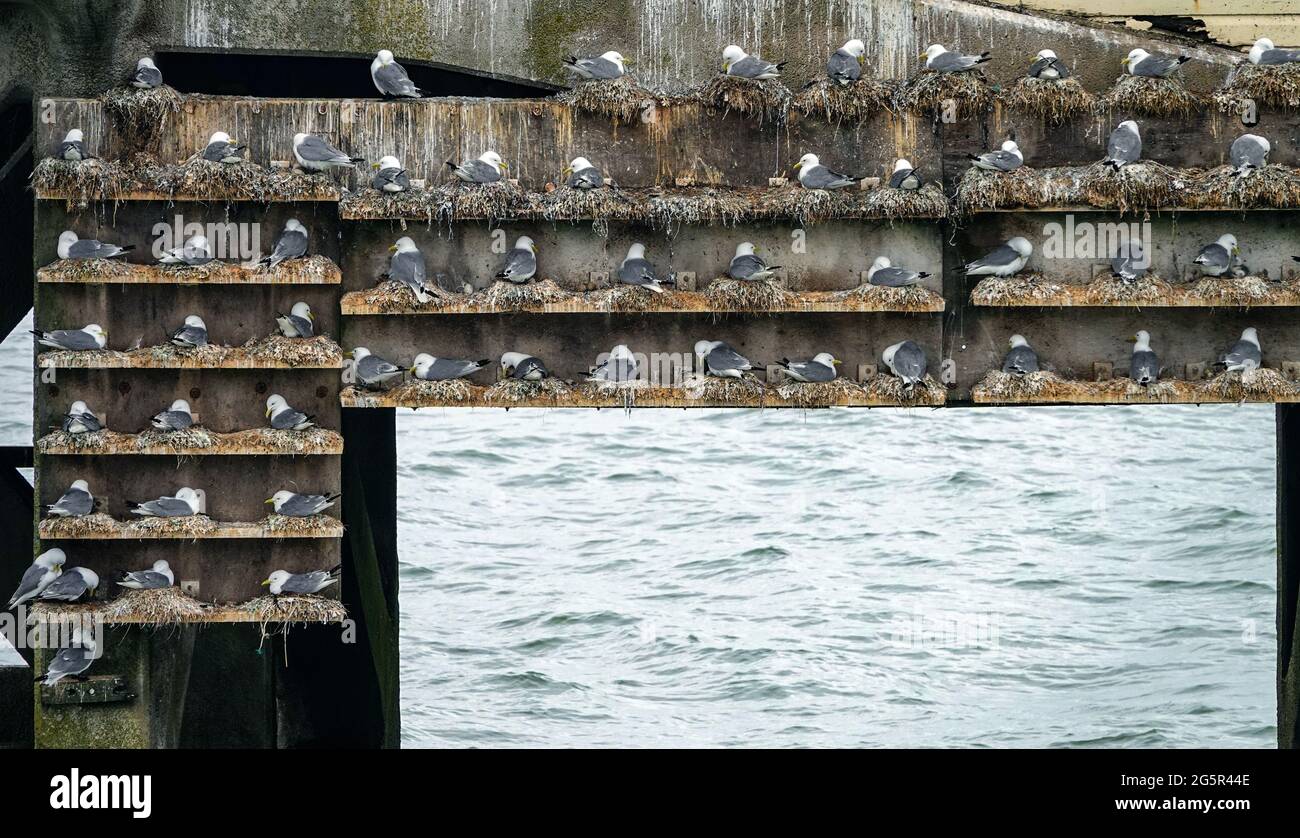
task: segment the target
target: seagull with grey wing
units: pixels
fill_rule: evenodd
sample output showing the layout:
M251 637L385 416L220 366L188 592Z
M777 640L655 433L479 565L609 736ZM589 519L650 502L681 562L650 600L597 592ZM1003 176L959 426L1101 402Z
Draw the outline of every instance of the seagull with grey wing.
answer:
M1158 78L1168 78L1180 67L1190 60L1190 56L1183 55L1178 57L1153 55L1141 48L1134 48L1121 63L1130 75L1139 77Z
M923 179L908 160L900 158L896 161L890 178L888 182L888 187L908 191L917 191L923 186Z
M293 141L293 155L302 169L312 172L325 172L340 168L349 168L360 162L364 162L364 158L351 156L332 145L321 137L305 133L297 133Z
M606 359L600 362L590 371L587 380L594 382L625 383L636 380L638 376L638 366L634 353L625 345L621 344L613 347Z
M499 182L503 177L503 170L507 170L508 166L496 151L488 150L474 160L467 160L458 165L447 160L446 165L452 169L453 175L465 182L475 184L485 184Z
M597 189L605 185L605 180L600 170L593 165L587 158L580 156L573 159L563 173L565 179L565 185L572 188L587 190Z
M36 330L30 330L31 334L35 335L39 344L50 348L75 351L101 350L106 347L108 333L99 325L93 323L76 330L54 330L50 331Z
M180 487L173 496L162 496L154 500L146 501L130 501L133 507L130 511L134 514L144 517L157 517L161 518L186 517L199 514L201 504L198 493L190 487Z
M1054 51L1050 49L1042 49L1034 56L1027 73L1028 77L1053 81L1065 79L1071 77L1067 66L1059 59Z
M306 302L298 301L293 304L289 314L276 314L276 322L280 332L283 336L291 338L311 338L314 334L314 315Z
M843 174L832 170L820 164L818 155L811 153L805 153L794 167L798 172L798 178L802 187L807 189L832 190L850 187L861 181L863 177Z
M1157 354L1151 349L1149 332L1140 329L1133 338L1134 342L1130 363L1130 380L1141 386L1148 386L1157 382L1160 370Z
M371 187L381 192L392 193L404 192L410 189L411 183L407 172L396 157L387 155L374 165L376 172L371 181Z
M1149 270L1149 261L1145 256L1138 241L1126 241L1111 258L1110 263L1112 273L1123 280L1132 281L1145 276Z
M410 288L418 303L427 303L433 298L426 283L426 265L424 256L409 236L402 236L389 249L393 254L387 274L389 280L398 282Z
M86 260L95 259L109 259L121 256L135 249L135 245L120 246L91 239L80 239L74 231L68 230L60 234L57 246L57 254L60 259Z
M496 278L518 284L524 284L535 277L537 269L537 249L532 239L527 236L520 236L513 247L507 254L502 270L495 274Z
M1267 156L1271 149L1271 144L1266 138L1253 134L1245 134L1236 138L1231 145L1229 154L1230 162L1234 169L1234 174L1239 175L1249 174L1251 170L1263 168L1267 163Z
M209 240L203 234L196 234L187 239L182 247L167 250L158 258L159 263L165 265L182 265L192 267L204 265L214 260Z
M929 272L920 272L902 267L895 267L887 257L882 256L875 259L868 273L867 279L869 284L885 287L905 287L919 285L922 280L931 276Z
M1268 38L1261 38L1256 40L1248 54L1248 60L1253 64L1261 66L1273 66L1300 62L1300 49L1283 49L1275 47L1274 42Z
M275 513L289 517L309 517L320 513L332 506L341 497L341 493L325 494L303 494L281 489L264 502L272 505Z
M504 377L536 382L550 377L550 372L539 358L524 353L511 351L502 354L500 361L500 366Z
M977 55L965 55L949 51L943 46L939 44L932 44L919 56L926 59L925 63L926 69L941 73L947 73L966 72L978 69L981 64L991 60L991 53L987 51Z
M1022 237L1014 237L991 251L983 257L966 264L964 268L966 276L986 276L1009 277L1019 272L1026 264L1033 251L1032 246L1028 240Z
M417 379L427 381L444 381L468 377L491 364L490 358L476 361L457 359L438 358L426 353L416 355L410 372Z
M162 74L151 58L143 57L138 60L135 70L128 79L129 84L138 89L152 89L161 86L163 82Z
M924 350L916 343L909 339L889 346L882 354L882 360L892 373L901 380L903 392L908 395L912 393L916 384L924 380L927 369L927 360Z
M778 78L785 62L776 63L768 62L754 55L749 55L740 46L732 44L726 47L723 52L723 73L730 76L758 80L773 79Z
M317 571L306 573L292 574L284 570L275 570L261 584L268 587L272 596L316 594L339 581L341 574L341 564L328 571Z
M753 371L757 367L749 359L739 353L723 341L700 340L695 345L695 354L705 375L728 378L742 378L745 372Z
M378 389L388 382L401 376L405 372L403 368L371 353L367 347L356 347L345 355L352 359L355 380L365 389Z
M1108 165L1117 171L1126 165L1136 162L1141 158L1142 146L1142 139L1137 123L1132 120L1124 120L1109 135L1107 146L1107 154L1103 161L1103 165Z
M1201 248L1193 263L1200 266L1202 273L1207 276L1219 277L1230 271L1237 263L1240 251L1236 238L1231 234L1223 234L1216 241Z
M55 503L46 506L47 513L52 517L60 518L73 517L81 517L91 514L95 509L98 503L90 491L87 481L83 479L77 479L72 482L69 487L59 498Z
M266 401L266 415L269 420L270 427L275 430L289 430L302 431L314 426L314 417L292 408L280 394L273 394Z
M1262 350L1257 331L1254 327L1248 327L1242 333L1241 337L1219 358L1219 364L1224 366L1228 372L1245 372L1259 369L1262 365Z
M116 584L122 587L134 590L153 590L171 587L175 581L174 574L166 560L156 560L149 570L132 571L124 573L122 578Z
M217 131L212 134L208 143L202 151L201 156L205 161L227 164L237 164L243 161L243 156L246 146L239 145L225 131Z
M796 381L807 383L820 383L832 381L837 377L836 367L842 363L830 353L822 352L814 356L811 360L803 361L792 361L787 358L783 358L778 362L786 375Z
M754 244L746 241L738 244L734 255L729 265L727 273L729 277L736 280L759 281L771 280L775 278L775 272L783 266L770 266L760 257L754 254Z
M78 400L73 402L67 414L62 417L61 428L64 432L71 434L91 433L103 430L103 426L98 417L91 411L86 402Z
M974 167L987 171L1004 172L1014 171L1022 166L1024 161L1023 154L1014 140L1008 139L1001 144L1000 150L992 152L986 152L979 155L968 155Z
M194 426L194 420L190 406L186 400L180 399L174 401L167 410L162 411L151 418L151 424L154 429L168 431L184 430Z
M859 39L851 39L833 53L828 60L826 71L829 79L838 85L845 86L857 81L861 78L863 70L865 51L865 43Z
M24 573L16 589L8 601L7 609L11 610L21 604L35 598L49 586L61 573L66 560L66 553L61 548L53 548L38 555Z
M92 599L99 586L99 576L93 571L84 567L70 567L63 572L40 593L37 599L44 601L74 602L81 598Z
M1021 376L1040 371L1038 355L1023 335L1013 334L1009 340L1009 350L1005 356L1002 368L1003 373Z
M393 53L386 49L380 49L370 65L370 73L375 87L386 98L419 98L426 93L413 83L404 67L395 61Z
M97 658L97 644L91 633L83 629L81 625L74 625L70 644L60 649L49 662L45 675L34 680L45 686L52 686L64 679L83 680L86 673Z
M671 278L661 279L656 276L654 267L645 257L645 245L641 243L634 243L630 246L625 258L621 264L618 273L618 278L621 283L645 288L655 293L664 293L663 283L674 284Z
M168 334L169 341L178 348L191 349L207 346L209 342L207 329L204 321L199 315L188 315L181 326Z
M84 143L84 134L80 128L73 128L68 131L63 141L56 145L52 156L61 160L76 162L95 159L88 151Z
M631 59L626 58L616 51L607 51L601 55L593 58L581 58L571 55L565 58L563 62L566 70L573 73L583 80L611 80L623 77L626 73L626 64L632 63Z
M308 234L306 228L295 218L291 218L286 221L283 230L278 238L270 255L262 258L258 263L270 269L274 269L282 262L306 256L308 241Z

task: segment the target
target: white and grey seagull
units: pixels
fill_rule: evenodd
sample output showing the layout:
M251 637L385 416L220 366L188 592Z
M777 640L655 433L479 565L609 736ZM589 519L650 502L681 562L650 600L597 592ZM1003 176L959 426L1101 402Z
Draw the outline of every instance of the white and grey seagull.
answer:
M168 334L170 343L178 347L189 349L207 346L209 342L208 333L205 322L200 316L191 314L185 317L183 325Z
M1267 163L1267 157L1271 149L1270 142L1264 137L1248 133L1237 137L1231 144L1229 154L1231 164L1238 175L1247 174L1252 170L1263 168Z
M314 417L292 408L280 394L274 394L267 398L266 407L266 414L272 429L302 431L314 426Z
M71 434L91 433L103 430L103 425L98 418L90 409L85 401L77 400L72 403L67 414L63 415L60 427L65 432Z
M861 176L846 175L832 170L821 164L818 155L811 153L805 153L794 167L798 172L798 178L801 185L807 189L834 190L853 186L862 180Z
M235 164L243 162L243 153L246 147L238 144L225 131L217 131L212 134L201 154L202 160L226 164Z
M53 686L65 678L80 679L89 669L97 657L97 644L91 632L84 630L81 625L74 625L72 629L72 637L69 645L60 649L49 662L45 675L38 681L45 686Z
M135 249L135 245L120 246L91 239L80 239L74 231L68 230L60 234L57 246L57 254L60 259L86 260L91 259L109 259L121 256Z
M1026 264L1033 251L1031 243L1023 237L1014 237L991 251L983 257L966 264L964 268L966 276L988 276L1007 277L1018 273Z
M77 479L72 482L68 488L55 503L47 505L47 513L53 517L80 517L92 514L98 502L91 493L87 482L83 479Z
M100 579L95 572L86 567L69 567L47 586L36 599L46 601L73 602L84 597L92 599L99 586Z
M566 70L572 72L584 80L611 80L623 77L626 72L626 65L633 62L616 51L607 51L601 55L591 58L581 58L571 55L565 58L563 62Z
M742 378L745 372L752 371L757 368L750 360L722 341L699 340L694 346L695 355L706 375L718 377Z
M484 184L497 182L503 179L503 171L509 167L496 151L488 150L474 160L468 160L457 165L448 160L446 164L455 176L464 182L476 184Z
M1193 261L1194 264L1199 265L1203 274L1208 276L1219 277L1231 270L1237 263L1240 251L1236 237L1231 234L1223 234L1216 241L1202 247Z
M339 581L341 573L341 565L327 571L317 571L306 573L292 574L284 570L275 570L261 584L268 587L272 596L300 594L315 594Z
M500 366L503 373L506 377L522 380L536 382L550 377L550 372L539 358L524 353L511 351L503 353L500 360Z
M813 383L829 382L837 377L836 367L843 363L830 353L822 352L814 356L811 360L803 361L792 361L787 358L782 358L779 363L786 375L798 382Z
M326 172L334 169L354 167L357 163L364 162L364 158L351 156L331 144L319 136L301 132L295 135L293 142L293 154L301 168L310 172Z
M128 83L132 86L139 89L152 89L161 86L163 82L162 74L150 57L143 57L138 60L135 70L128 79Z
M507 253L502 269L495 275L496 279L503 280L518 284L526 283L535 277L537 269L537 247L529 236L520 236L511 250Z
M869 284L885 287L905 287L919 285L922 280L932 275L928 272L920 272L902 267L895 267L887 257L882 256L876 258L868 272L867 280Z
M416 355L410 372L416 379L428 381L443 381L464 378L475 373L491 364L490 358L476 361L457 359L438 358L426 353Z
M624 383L633 381L637 379L639 370L635 355L626 345L621 344L614 346L605 359L592 368L586 380L596 382Z
M168 409L156 414L151 420L151 424L154 429L169 431L184 430L193 426L194 420L189 403L185 400L179 399L173 402Z
M1183 64L1190 60L1190 56L1183 55L1178 57L1153 55L1141 48L1134 48L1121 62L1129 74L1134 76L1156 78L1167 78Z
M587 190L600 188L605 185L605 180L600 170L591 163L587 158L580 156L573 159L563 173L566 179L565 185L572 188Z
M762 59L757 56L747 54L740 46L732 44L726 47L723 52L723 73L730 76L758 80L774 79L778 77L785 62L773 63Z
M187 239L182 247L167 250L158 259L159 263L165 265L183 265L191 267L204 265L213 261L212 250L208 239L203 234L196 234Z
M1141 158L1142 146L1142 139L1137 123L1132 120L1125 120L1114 129L1109 136L1107 144L1107 153L1102 165L1108 165L1117 171L1126 165L1136 162Z
M1219 363L1225 366L1227 372L1245 372L1257 369L1262 366L1262 350L1257 331L1254 327L1248 327L1242 333L1240 339L1233 344L1219 359Z
M945 47L939 44L932 44L919 56L926 59L925 65L927 69L940 73L966 72L978 69L979 65L991 60L991 53L987 51L977 55L965 55L948 51Z
M84 142L84 134L80 128L73 128L68 131L63 141L56 146L53 156L58 159L77 162L95 158L87 151Z
M390 381L401 376L405 372L403 368L376 355L372 354L368 348L360 346L348 351L347 356L352 359L354 379L364 388L371 389L379 388Z
M1130 380L1142 386L1148 386L1156 382L1159 377L1159 364L1157 356L1150 346L1150 334L1144 330L1139 330L1134 337L1134 343L1130 363Z
M282 262L303 257L307 253L308 235L306 228L295 218L290 218L285 223L284 228L277 240L270 255L262 258L258 263L270 269L274 269Z
M426 283L426 265L424 256L409 236L402 236L389 249L393 254L387 275L389 279L407 286L413 293L419 303L426 303L433 298Z
M865 57L865 43L859 39L851 39L829 56L826 71L829 79L839 85L844 86L857 81L861 78Z
M1030 345L1025 337L1019 334L1012 334L1009 340L1009 350L1005 356L1002 367L1003 373L1021 376L1039 371L1039 360L1036 352Z
M298 301L293 304L289 314L276 314L276 321L280 332L283 336L291 338L311 338L314 334L314 315L306 302Z
M1010 172L1022 167L1024 160L1023 154L1014 140L1008 139L1001 144L1000 150L992 152L986 152L979 155L968 155L974 167L984 170L1000 172Z
M123 578L115 583L122 587L134 590L152 590L170 587L174 584L175 577L168 562L160 559L154 562L150 569L123 573Z
M672 282L667 279L661 279L657 277L654 267L645 257L645 245L641 243L632 243L618 271L618 278L621 283L645 288L655 293L664 293L663 282Z
M108 333L98 324L91 323L79 329L71 330L30 330L40 345L56 349L78 351L101 350L106 347Z
M1034 78L1054 81L1069 78L1070 74L1068 67L1059 59L1054 51L1050 49L1042 49L1034 56L1027 73L1030 78Z
M892 174L888 182L888 187L910 191L919 190L923 185L923 179L908 160L900 158L895 162Z
M903 392L908 395L912 393L916 385L924 380L927 369L927 360L924 350L914 341L904 340L885 349L881 357L883 362L895 376L901 380Z
M413 83L404 67L395 61L393 53L386 49L380 49L370 65L372 81L379 92L386 98L419 98L426 93Z
M272 505L275 513L289 517L309 517L320 513L334 504L341 495L338 493L321 495L317 494L303 494L281 489L264 502Z
M181 517L186 517L199 514L201 505L198 493L190 487L180 487L173 496L162 496L156 499L148 501L132 501L133 507L130 511L134 514L144 517L158 517L162 518Z
M11 610L15 607L36 597L42 592L59 576L66 561L66 554L61 548L53 548L38 555L24 573L16 589L8 601L7 608Z
M1275 47L1274 42L1268 38L1259 38L1254 44L1248 54L1248 60L1253 64L1263 66L1273 66L1300 62L1300 49L1284 49Z
M754 253L755 246L750 242L746 241L738 244L736 248L735 254L729 264L727 273L730 278L738 280L757 281L772 280L775 276L775 272L783 266L769 266L766 261Z

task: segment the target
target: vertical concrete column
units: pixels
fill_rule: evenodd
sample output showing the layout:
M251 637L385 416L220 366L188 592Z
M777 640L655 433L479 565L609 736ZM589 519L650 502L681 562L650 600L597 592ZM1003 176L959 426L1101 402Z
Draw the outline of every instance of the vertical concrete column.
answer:
M1300 405L1280 404L1276 406L1277 482L1276 488L1277 564L1277 683L1278 747L1285 749L1300 748L1300 731L1297 724L1300 708L1300 616L1296 608L1300 596Z

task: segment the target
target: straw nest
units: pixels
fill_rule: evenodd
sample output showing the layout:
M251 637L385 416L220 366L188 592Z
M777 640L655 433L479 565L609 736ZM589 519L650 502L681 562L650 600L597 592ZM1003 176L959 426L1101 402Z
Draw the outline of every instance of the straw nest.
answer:
M486 311L510 311L525 310L572 299L576 295L561 288L550 278L520 284L501 280L496 281L486 289L471 295Z
M1183 201L1184 205L1194 208L1292 208L1300 206L1300 171L1275 164L1269 164L1259 169L1238 175L1232 166L1221 166L1206 171L1192 180Z
M791 93L779 79L767 79L761 80L741 78L720 73L695 92L694 98L707 105L727 111L735 111L749 117L757 117L762 121L783 119L791 103Z
M971 303L975 305L992 306L1045 304L1049 301L1056 299L1065 293L1064 285L1049 280L1041 273L1029 273L1003 277L987 277L979 281L971 293Z
M64 197L67 211L84 209L90 202L131 191L136 185L133 178L115 163L97 159L81 161L66 161L53 158L44 158L35 165L30 181L33 189L41 196L47 195Z
M459 405L479 400L481 391L486 388L477 387L464 379L457 379L441 381L429 381L413 379L386 390L383 401L414 407L425 406ZM365 403L374 396L353 386L343 393L345 403Z
M1129 281L1110 273L1105 273L1096 277L1082 288L1082 303L1087 304L1095 304L1102 305L1167 301L1176 296L1175 289L1166 281L1157 275L1149 273Z
M567 382L554 378L546 378L539 381L529 381L513 378L505 378L491 385L483 394L484 403L506 406L513 404L524 403L550 402L559 405L573 397L573 390Z
M868 191L864 218L880 218L889 220L915 218L940 219L947 217L950 209L949 202L940 185L936 183L928 183L918 190L907 190L883 187Z
M896 93L895 85L875 78L863 77L851 84L839 84L828 78L821 78L805 87L792 101L791 107L805 114L819 116L832 123L860 121L879 112L892 110Z
M288 516L274 513L267 516L262 520L261 525L268 533L287 535L308 535L333 530L338 519L322 514L300 517Z
M833 293L830 298L839 301L858 303L870 308L889 311L922 312L943 310L943 298L932 290L921 285L898 287L880 286L864 283L857 287Z
M1157 117L1188 116L1200 110L1204 104L1201 98L1187 90L1180 80L1173 78L1162 78L1135 76L1126 73L1120 75L1111 89L1098 98L1096 107L1100 111L1119 111L1128 114Z
M185 97L166 84L150 89L140 89L127 85L117 86L106 91L98 98L127 146L141 149L154 145L169 117L179 112Z
M125 442L132 439L132 435L123 434L105 429L93 433L71 434L62 430L54 430L37 440L35 446L36 452L47 453L54 451L77 453L93 451L121 445Z
M1260 66L1246 61L1236 66L1229 74L1223 86L1212 96L1216 106L1226 112L1240 112L1248 99L1257 107L1261 105L1269 107L1292 110L1300 109L1300 64L1292 63L1288 64Z
M658 100L656 94L641 87L631 75L625 75L613 80L590 80L577 83L570 89L555 94L554 100L577 111L606 116L629 125L637 121L643 109L649 104Z
M210 610L208 606L190 596L176 586L164 588L143 590L122 589L121 593L99 610L106 622L125 621L155 626L180 623L201 621Z
M383 313L393 313L428 308L435 311L451 300L463 303L466 295L447 295L432 292L434 298L427 303L420 303L411 288L404 283L393 280L381 280L378 285L360 292L351 292L348 296L357 295L361 305Z
M216 447L219 442L218 435L200 425L193 425L188 428L175 430L161 430L153 428L146 429L133 437L133 444L137 451L164 449L179 451L191 451Z
M248 358L250 363L263 363L272 362L290 367L323 367L330 368L342 365L342 348L327 335L318 335L308 338L292 338L276 333L259 338L253 338L231 353Z
M765 384L753 375L746 373L740 378L723 377L694 374L687 376L683 382L683 389L690 400L716 404L744 406L763 406L767 390Z
M268 624L342 623L347 617L347 610L340 601L315 595L299 594L278 596L264 595L235 606L236 610L262 625L264 635Z
M66 282L105 283L128 276L140 267L117 259L59 259L43 270L56 273L60 280Z
M328 336L320 335L310 338L288 338L278 334L250 340L238 348L211 344L200 347L178 347L170 343L124 351L110 350L55 350L41 353L38 360L41 366L67 369L76 368L191 368L340 367L342 358L341 349Z
M1091 381L1065 379L1055 372L1046 370L1020 375L1003 372L995 369L987 373L981 381L972 387L971 394L973 402L991 404L1041 403L1122 403L1128 401L1136 403L1162 403L1176 401L1189 401L1194 386L1187 382L1166 380L1144 387L1126 378Z
M340 453L343 448L343 440L339 432L315 426L302 430L283 430L266 427L238 431L220 435L220 447L233 452L256 454L301 454Z
M952 103L956 110L955 116L960 119L974 118L988 110L994 100L994 92L981 72L940 73L930 70L923 70L911 79L899 90L897 98L900 108L920 113L940 113Z
M802 382L788 380L774 387L774 395L791 406L811 408L860 403L868 396L864 387L851 379L840 377L828 382Z
M956 209L961 215L983 210L1016 209L1035 209L1064 206L1077 202L1079 195L1079 179L1083 169L1075 167L1036 169L1023 166L1011 172L994 172L971 166L962 176L956 191Z
M902 380L891 374L880 372L861 385L870 398L878 401L908 406L926 405L931 406L940 406L946 402L947 391L946 387L927 374L922 381L909 390L905 388Z
M795 303L797 295L781 287L772 281L739 280L728 277L720 277L712 281L704 291L704 295L711 310L720 311L760 311L785 309Z
M344 194L340 201L340 216L346 219L359 220L405 219L444 224L465 220L495 220L530 216L530 195L508 179L486 184L469 184L458 181L423 189L409 189L403 192L391 193L370 189Z
M289 169L270 169L248 162L229 164L204 160L200 157L194 157L178 165L161 165L142 171L142 180L151 187L170 196L199 196L215 200L267 202L276 201L307 201L321 199L338 200L338 190L328 178Z
M42 520L39 525L40 537L47 539L74 539L97 535L111 534L120 531L121 524L107 514L95 512L88 515L69 517L50 517Z
M553 221L602 220L639 220L640 213L633 199L615 187L607 186L595 189L581 189L561 185L537 198L535 213L545 220Z
M205 515L198 514L194 515L171 517L145 517L120 524L120 532L126 537L157 537L198 538L214 534L221 528L218 524Z
M1237 277L1204 277L1196 280L1188 291L1188 295L1213 305L1248 306L1271 301L1283 294L1293 294L1298 290L1296 282L1284 283L1271 281L1265 276L1249 275Z
M635 312L690 308L688 293L669 290L662 293L657 293L643 287L624 284L620 282L612 287L599 289L585 293L581 296L585 302L602 311L621 312Z
M1121 167L1118 171L1101 162L1089 166L1080 176L1079 185L1085 202L1094 207L1122 212L1178 206L1187 190L1188 182L1185 174L1159 163L1148 161L1140 161Z
M313 255L298 259L285 261L273 270L264 264L245 265L215 260L199 266L170 266L124 262L120 259L75 259L57 260L40 270L41 280L74 283L91 283L138 282L173 283L178 279L193 280L200 284L292 284L337 284L340 276L338 267L326 256Z
M1096 97L1085 89L1077 78L1071 77L1060 80L1050 80L1025 76L999 95L1002 101L1009 109L1033 115L1053 125L1058 125L1076 116L1091 113L1096 105Z
M1275 369L1263 367L1254 370L1234 372L1225 371L1204 382L1200 383L1198 389L1202 392L1224 401L1235 402L1256 400L1267 401L1294 398L1299 391L1295 383L1290 381Z

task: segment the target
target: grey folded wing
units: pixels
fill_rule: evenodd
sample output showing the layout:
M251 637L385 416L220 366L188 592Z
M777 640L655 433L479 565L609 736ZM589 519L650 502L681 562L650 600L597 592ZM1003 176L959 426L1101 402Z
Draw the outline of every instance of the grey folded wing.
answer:
M1039 364L1037 354L1030 346L1018 346L1011 349L1005 357L1002 371L1008 373L1030 373L1039 371Z
M300 157L307 161L321 163L351 163L351 157L328 143L318 136L309 134L298 146L297 151Z
M299 258L306 254L308 241L307 234L297 230L284 230L277 240L270 257L271 264L277 264L285 260Z
M657 282L653 266L649 261L643 258L626 259L620 267L618 276L621 282L632 285L645 285Z
M179 498L171 497L165 497L146 502L139 504L139 508L152 515L159 517L183 517L195 514L193 508L185 501Z
M903 287L918 284L920 280L919 272L899 267L886 267L875 271L869 280L870 284L887 287Z
M724 343L709 352L705 360L709 369L721 371L728 370L746 371L752 368L751 362L746 358Z
M309 417L300 411L290 408L281 411L271 417L271 428L279 430L293 429L300 424L309 421Z
M411 81L406 70L399 64L393 62L376 69L373 75L375 82L381 91L392 96L419 97L419 91L415 84Z
M523 248L516 248L511 250L507 257L500 275L507 279L514 280L526 280L532 277L536 271L536 256L531 250Z
M423 288L426 276L426 266L423 254L419 251L397 252L392 259L389 275L391 279L401 282L409 286Z
M849 82L858 80L861 76L862 66L856 57L838 49L830 56L827 66L827 76L836 82Z
M764 274L767 270L767 266L764 260L752 254L735 256L730 263L728 274L732 279L749 279L758 274Z
M762 75L780 72L777 65L752 55L749 55L739 61L732 64L729 71L730 75L746 78L756 78Z
M45 338L50 341L56 343L62 348L72 350L91 350L100 348L93 335L81 330L56 330L45 333Z
M79 489L68 489L55 503L51 505L51 509L60 511L72 516L82 516L90 514L94 507L94 499L90 493Z
M603 176L599 170L593 167L589 167L572 172L566 182L566 186L582 189L591 189L598 188L604 185L604 180Z

